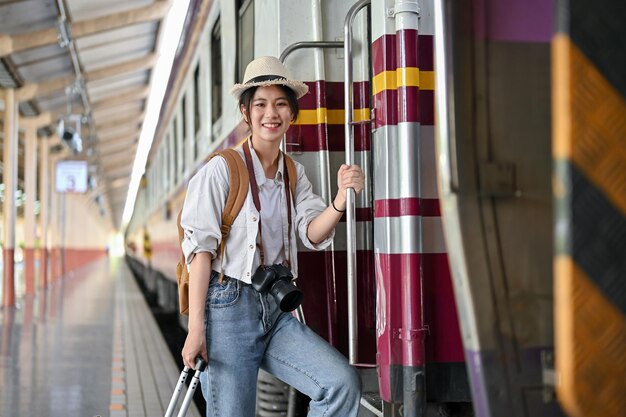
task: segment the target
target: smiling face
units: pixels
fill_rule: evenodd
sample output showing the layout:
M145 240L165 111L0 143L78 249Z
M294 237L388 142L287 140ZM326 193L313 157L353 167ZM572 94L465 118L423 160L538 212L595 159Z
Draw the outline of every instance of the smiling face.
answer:
M297 106L297 102L293 93L288 88L276 85L258 87L252 92L251 97L242 97L240 104L241 111L246 121L252 130L253 138L263 141L279 143L285 133L293 120L298 109L292 106Z

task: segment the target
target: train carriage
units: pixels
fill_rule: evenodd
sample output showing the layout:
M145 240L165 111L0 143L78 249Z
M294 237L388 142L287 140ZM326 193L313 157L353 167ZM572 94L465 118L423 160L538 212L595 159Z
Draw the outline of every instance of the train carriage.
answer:
M329 202L336 189L335 174L340 164L352 161L363 168L369 181L338 226L335 240L328 250L314 253L299 245L299 286L304 292L303 317L307 324L345 354L362 372L365 390L363 415L420 416L435 412L452 416L557 416L563 414L554 396L553 254L550 46L557 11L565 20L567 1L559 9L553 1L344 0L191 0L183 46L179 51L132 219L126 231L133 267L164 310L177 311L175 267L180 255L175 219L183 203L187 183L212 152L239 144L248 132L228 88L242 79L246 64L259 55L279 56L294 75L308 84L310 92L299 101L301 112L285 136L284 149L305 168L314 190ZM275 415L298 415L290 401ZM148 262L142 251L148 230L152 254Z

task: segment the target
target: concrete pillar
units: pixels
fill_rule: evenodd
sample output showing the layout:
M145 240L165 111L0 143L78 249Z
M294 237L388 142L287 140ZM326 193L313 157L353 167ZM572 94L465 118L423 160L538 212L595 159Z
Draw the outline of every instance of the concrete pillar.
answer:
M57 267L59 262L58 249L58 232L57 234L58 226L58 194L55 190L55 178L56 172L55 168L57 160L57 155L50 157L49 176L51 183L49 199L49 234L50 256L50 283L54 283L58 277Z
M15 305L14 259L15 239L16 208L15 201L15 194L17 187L17 171L18 165L17 161L18 143L18 104L15 98L15 92L12 88L4 90L4 103L5 107L3 151L3 172L4 192L3 215L4 226L3 241L4 279L3 307L11 307Z
M61 231L62 225L62 206L61 206L63 194L57 193L55 188L56 178L56 165L58 161L62 159L62 154L57 154L50 158L49 175L51 183L50 190L50 208L49 217L50 221L49 225L50 251L50 282L53 283L62 276L62 235Z
M50 199L50 189L51 185L50 178L49 155L49 143L53 142L56 135L49 138L42 138L40 141L40 154L39 173L40 177L39 181L40 197L39 233L40 239L40 267L39 271L40 277L40 285L42 289L47 287L49 277L48 272L48 260L50 252L49 225Z
M36 224L35 205L37 190L37 127L33 125L29 125L26 129L25 157L24 164L25 168L24 172L25 190L24 223L24 263L25 291L26 295L31 295L35 293L35 256Z

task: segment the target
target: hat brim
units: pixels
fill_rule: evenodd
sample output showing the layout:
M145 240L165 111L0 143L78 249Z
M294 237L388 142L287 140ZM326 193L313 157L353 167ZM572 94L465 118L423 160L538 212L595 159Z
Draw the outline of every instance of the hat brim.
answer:
M282 85L287 87L294 91L298 99L305 95L309 89L307 85L302 82L293 80L286 80L271 80L259 82L245 83L239 83L234 85L230 90L230 94L234 96L238 100L243 92L248 89L254 87L277 85Z

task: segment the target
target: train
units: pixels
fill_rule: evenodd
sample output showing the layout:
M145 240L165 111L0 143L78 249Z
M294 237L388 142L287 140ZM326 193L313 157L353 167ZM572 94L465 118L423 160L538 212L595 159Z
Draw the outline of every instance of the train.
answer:
M239 144L249 132L228 89L241 80L247 63L259 56L277 56L310 90L299 102L300 114L285 136L283 149L304 166L315 192L329 203L336 190L336 171L342 163L359 163L367 177L366 189L351 202L330 248L317 253L299 245L297 286L306 294L300 319L347 356L363 377L363 416L617 416L624 409L625 373L626 301L623 255L626 207L623 190L625 171L623 137L597 130L584 141L571 130L589 123L585 116L601 97L616 97L605 108L603 121L623 133L624 97L624 4L611 0L595 1L590 14L581 1L513 0L192 0L133 215L125 231L128 261L163 309L178 312L175 270L180 254L175 217L182 207L188 181L213 152ZM609 224L580 208L581 177L598 195ZM307 415L301 398L291 392L280 405L270 404L260 415ZM603 186L602 155L619 155L605 171L617 178ZM593 95L600 84L586 82L594 68L607 83L603 94ZM603 340L590 342L598 331L578 332L590 325L607 327ZM575 251L583 245L603 254L591 260ZM577 100L587 94L597 99L581 111ZM596 307L604 313L591 319L579 312ZM272 379L264 375L258 390ZM580 62L586 62L590 70L582 73ZM599 52L600 44L613 54Z

